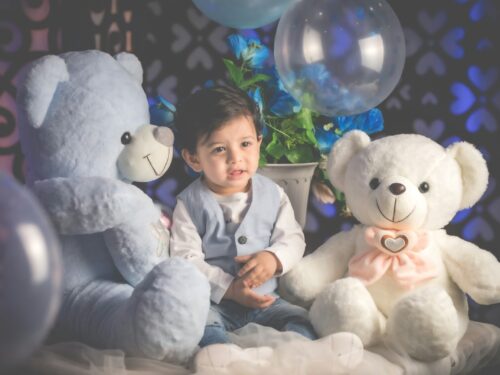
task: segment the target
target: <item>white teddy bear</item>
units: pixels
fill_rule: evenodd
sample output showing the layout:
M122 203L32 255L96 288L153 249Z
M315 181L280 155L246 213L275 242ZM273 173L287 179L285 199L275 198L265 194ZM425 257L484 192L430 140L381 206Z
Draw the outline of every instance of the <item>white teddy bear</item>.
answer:
M479 304L500 303L500 264L492 254L460 238L448 235L442 228L451 221L457 211L471 206L477 202L487 187L488 173L486 163L479 151L469 143L459 142L445 148L424 136L405 134L386 137L373 141L362 131L351 131L336 143L329 157L328 174L333 185L345 193L347 205L360 223L348 231L334 235L281 279L280 292L296 302L311 306L310 315L313 326L321 336L343 331L353 332L359 336L366 347L384 341L392 348L401 349L415 359L430 361L445 357L453 351L468 326L468 308L465 293Z

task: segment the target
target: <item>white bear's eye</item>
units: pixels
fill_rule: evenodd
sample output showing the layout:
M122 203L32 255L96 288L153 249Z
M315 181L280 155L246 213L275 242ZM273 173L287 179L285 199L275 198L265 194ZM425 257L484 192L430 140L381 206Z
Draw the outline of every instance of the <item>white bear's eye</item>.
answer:
M430 187L428 183L426 182L424 182L419 185L419 190L420 192L425 193L429 191Z
M374 178L370 181L369 185L372 190L375 190L380 184L380 180L378 178Z
M128 132L124 132L121 138L121 142L123 145L127 145L127 144L131 143L132 139L132 137L130 133Z

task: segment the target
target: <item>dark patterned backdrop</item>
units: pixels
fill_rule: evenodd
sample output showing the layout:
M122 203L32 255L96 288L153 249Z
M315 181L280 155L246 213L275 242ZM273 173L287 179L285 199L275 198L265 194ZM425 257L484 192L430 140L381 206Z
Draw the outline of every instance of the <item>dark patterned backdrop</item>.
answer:
M405 30L407 45L407 59L402 79L390 97L379 106L385 117L385 134L415 132L428 136L444 145L462 139L477 145L486 157L491 175L489 189L473 209L461 211L447 228L449 233L459 235L500 256L500 193L496 183L500 178L499 120L500 116L500 56L497 51L500 47L498 28L500 5L496 0L433 0L405 1L389 0ZM174 103L207 80L224 79L224 69L221 59L229 53L225 38L234 31L208 20L187 0L93 0L0 0L0 168L23 182L24 164L18 141L15 109L16 75L25 63L44 54L95 48L113 53L126 50L134 52L143 63L145 74L144 87L149 96L162 95ZM335 206L321 204L311 196L306 229L308 250L314 249L333 233L352 224L352 220L340 217ZM170 206L174 206L176 194L191 180L178 157L163 180L140 186L156 199ZM474 319L489 321L500 326L500 305L484 308L472 305L471 314ZM272 49L276 23L254 31Z

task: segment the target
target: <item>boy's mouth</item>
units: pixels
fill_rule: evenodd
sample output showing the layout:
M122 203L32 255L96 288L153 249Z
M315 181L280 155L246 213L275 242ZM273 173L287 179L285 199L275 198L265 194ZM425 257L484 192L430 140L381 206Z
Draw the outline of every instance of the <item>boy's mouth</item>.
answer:
M236 169L238 170L233 170L229 172L229 176L232 177L238 177L242 175L245 171L241 169Z

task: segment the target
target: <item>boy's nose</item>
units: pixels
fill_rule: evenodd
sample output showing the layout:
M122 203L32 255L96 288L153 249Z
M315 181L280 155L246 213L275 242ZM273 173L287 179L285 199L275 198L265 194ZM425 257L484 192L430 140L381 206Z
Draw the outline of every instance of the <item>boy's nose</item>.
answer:
M228 161L233 164L239 162L241 158L241 153L235 150L229 150L228 155Z

